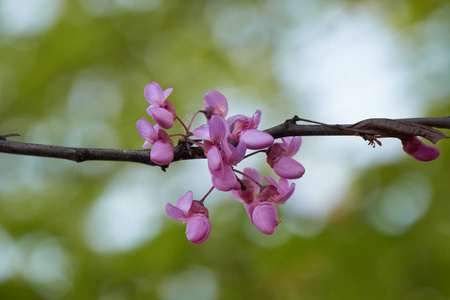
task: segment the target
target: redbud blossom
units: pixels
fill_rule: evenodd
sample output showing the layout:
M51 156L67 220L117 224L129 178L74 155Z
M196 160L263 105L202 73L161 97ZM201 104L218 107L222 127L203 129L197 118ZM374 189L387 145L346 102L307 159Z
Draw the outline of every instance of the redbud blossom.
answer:
M228 119L228 123L230 124L231 132L230 136L227 138L230 140L236 140L237 142L244 141L248 149L256 150L266 148L273 144L274 138L270 135L262 131L256 129L260 122L261 115L261 111L257 110L254 115L250 118L243 115L236 115Z
M213 90L209 90L204 96L204 108L206 112L206 117L209 121L212 115L217 115L223 117L221 118L225 118L228 112L228 104L226 98L219 92Z
M231 166L236 164L244 158L246 148L244 143L242 143L235 148L235 147L228 143L226 138L229 131L227 122L221 117L217 115L212 115L210 120L209 125L203 125L193 131L194 136L198 137L204 140L204 149L208 162L208 167L211 173L214 187L222 191L229 191L235 188L238 184Z
M273 234L275 232L278 221L277 211L274 204L270 202L261 202L255 207L252 213L252 221L255 226L259 230L263 233L269 235Z
M155 82L153 82L144 88L144 95L146 99L150 104L150 108L147 108L147 113L152 116L156 123L160 125L163 129L169 129L173 126L176 116L176 112L173 103L166 99L171 93L173 89L169 88L163 91L161 87Z
M211 228L211 224L209 220L209 214L207 209L199 202L193 200L193 195L192 191L188 191L187 193L178 199L176 206L172 205L171 203L167 203L166 208L166 212L168 216L178 221L187 222L186 235L189 241L194 244L200 244L204 242L210 234Z
M290 179L297 179L303 176L305 170L302 164L293 159L292 156L296 154L300 148L301 142L301 137L296 137L292 138L282 137L282 143L274 143L269 149L267 156L267 163L272 167L276 174L283 178Z
M243 203L249 217L255 227L263 233L269 235L275 232L278 219L276 208L274 204L284 204L292 194L295 188L295 184L288 185L287 179L280 179L280 184L277 184L272 178L266 177L264 178L271 184L260 189L261 177L256 169L244 168L244 175L242 178L240 188L231 192L236 199ZM255 198L255 193L259 192L259 193Z
M280 178L279 184L277 184L275 180L273 178L269 177L264 177L265 180L272 186L276 188L277 193L274 194L272 200L275 203L281 205L283 204L291 197L295 190L295 183L291 183L290 187L288 181L284 178Z
M228 111L228 104L226 99L221 93L212 90L205 93L203 106L207 124L201 126L190 132L193 119L187 127L180 121L186 130L186 134L174 134L182 136L184 141L203 148L211 176L213 187L201 201L193 200L193 194L191 190L177 200L176 207L168 202L165 209L168 216L183 223L187 222L186 229L187 239L194 244L203 243L209 236L211 229L208 210L203 206L203 201L214 188L223 191L230 191L236 199L242 202L253 225L264 234L273 234L279 221L275 204L279 205L283 204L293 195L295 188L295 183L289 184L287 179L300 178L305 171L302 165L292 158L300 148L301 138L283 138L281 143L274 143L274 138L270 135L257 129L261 118L261 111L257 110L253 116L235 115L225 121ZM173 148L173 142L169 135L161 128L168 129L172 127L177 117L174 105L166 99L172 93L172 88L164 90L155 82L145 86L144 93L145 97L150 104L147 113L152 116L157 124L153 126L145 117L137 121L137 129L144 140L143 149L152 146L150 157L153 162L160 165L169 164L174 159ZM264 177L269 184L264 187L261 183L261 177L256 169L244 168L242 179L238 179L235 173L241 173L235 168L245 157L247 149L257 150L270 147L267 152L267 162L281 178L278 183L273 178ZM201 140L193 140L189 138L193 135Z
M226 140L227 135L228 131L228 125L224 119L216 115L212 115L209 125L203 125L193 131L194 136L198 137L204 140L204 147L205 155L208 161L208 165L210 172L217 172L222 170L223 166L222 157L220 153L220 145L222 141Z
M427 162L436 159L440 154L439 150L432 146L427 145L420 140L419 138L415 137L410 137L412 138L402 140L403 148L404 151L413 158L419 161Z
M244 168L244 172L245 176L242 176L240 189L230 191L232 194L238 201L245 203L252 203L255 199L254 195L260 190L261 181L261 177L259 173L256 169L250 168Z
M150 158L155 164L162 165L166 165L172 162L174 157L173 151L174 145L172 140L164 130L160 129L158 123L154 126L147 120L145 118L141 118L141 119L137 121L137 127L138 131L141 136L145 141L142 147L146 148L153 144L150 154Z
M239 181L237 183L236 177L231 167L236 165L243 160L244 156L245 158L246 147L244 142L239 143L236 147L226 141L221 143L222 149L220 152L222 161L221 163L222 169L215 171L211 171L212 178L212 182L215 188L222 191L229 191L240 187Z

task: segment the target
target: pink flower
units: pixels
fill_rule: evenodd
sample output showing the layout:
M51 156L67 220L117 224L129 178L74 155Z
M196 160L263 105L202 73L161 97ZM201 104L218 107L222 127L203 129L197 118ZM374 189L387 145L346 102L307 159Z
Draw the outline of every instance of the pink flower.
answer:
M223 149L219 152L221 161L220 164L220 168L211 172L213 185L219 190L224 191L230 191L240 186L236 179L234 172L231 167L236 165L244 159L246 150L246 146L244 142L239 143L236 147L224 140L221 144Z
M223 160L226 165L235 166L244 159L246 151L246 145L243 141L239 143L236 147L230 143L226 141L222 142L222 154Z
M214 187L221 191L230 191L239 187L239 183L237 182L236 177L231 167L227 165L224 165L221 174L212 174L212 182Z
M270 235L275 232L278 221L277 211L274 204L270 202L261 202L253 208L252 217L252 221L256 228L265 234Z
M141 136L145 141L142 147L146 148L153 145L150 154L150 158L155 164L162 165L166 165L172 162L174 157L173 151L174 145L172 140L164 130L160 129L157 123L154 127L146 118L142 118L136 122L137 127L138 131Z
M178 221L187 222L186 234L189 241L194 244L202 244L208 237L211 230L211 224L209 220L209 213L206 207L197 201L193 201L193 195L192 191L188 191L187 193L178 199L176 206L172 205L171 203L167 203L166 208L166 212L168 216Z
M144 88L144 95L146 99L150 104L150 108L147 108L147 113L152 116L156 123L160 125L163 129L170 129L173 125L174 121L176 117L176 112L174 106L170 101L165 99L172 93L172 88L167 89L163 91L161 87L155 82L153 82Z
M275 180L273 178L269 177L264 177L265 180L272 186L276 188L277 193L274 193L272 197L272 201L277 204L281 205L283 204L291 197L295 190L295 183L291 183L290 187L288 181L284 178L280 178L279 184L277 184Z
M408 139L402 140L403 148L404 151L413 158L419 161L428 162L436 159L440 154L439 150L437 148L424 144L418 137L412 137Z
M222 169L212 172L212 181L215 188L222 191L229 191L234 189L239 188L240 184L237 182L236 177L233 170L231 166L235 166L244 159L246 150L246 146L244 142L239 143L236 147L224 140L221 145L222 145L222 149L220 152L222 160L221 165Z
M220 93L216 91L212 90L207 92L204 96L204 108L206 112L206 117L209 121L212 115L217 115L223 117L221 118L225 118L228 112L228 106L226 98Z
M267 163L272 167L276 174L283 178L290 179L297 179L303 176L305 170L303 166L298 162L291 157L298 152L301 145L301 137L296 137L292 138L284 137L282 139L282 143L276 143L272 145L269 149L267 156Z
M224 119L216 115L212 115L209 125L203 125L197 128L193 132L194 136L198 137L204 140L204 147L205 155L208 161L208 166L211 173L223 170L223 160L220 151L220 144L226 139L228 131L228 125Z
M228 123L230 124L231 134L228 139L231 140L236 140L237 142L244 141L248 149L256 150L266 148L273 144L274 138L270 135L264 132L260 131L256 129L260 122L261 115L261 111L257 110L252 118L241 115L237 115L232 117L228 119Z
M246 149L245 143L241 143L236 147L228 143L226 138L229 131L227 122L221 117L217 115L212 115L210 120L209 125L203 125L193 131L194 135L204 140L204 149L208 162L208 167L211 173L214 187L222 191L229 191L235 188L238 184L231 166L237 164L244 158Z
M242 177L241 186L238 190L231 191L234 197L241 202L243 202L245 208L250 219L257 229L263 233L269 235L275 232L277 224L279 223L276 208L274 203L281 204L285 203L292 193L295 186L288 187L287 191L284 181L280 181L281 187L272 179L271 180L276 185L270 185L266 186L261 190L259 184L261 184L261 177L256 169L246 168L244 170L245 176ZM255 193L259 192L259 193L255 198Z
M259 173L256 169L250 168L244 168L244 173L247 176L242 176L240 188L236 190L231 191L232 195L239 201L243 203L247 203L248 204L254 202L255 198L255 194L260 191L260 186L254 182L261 184L261 177Z

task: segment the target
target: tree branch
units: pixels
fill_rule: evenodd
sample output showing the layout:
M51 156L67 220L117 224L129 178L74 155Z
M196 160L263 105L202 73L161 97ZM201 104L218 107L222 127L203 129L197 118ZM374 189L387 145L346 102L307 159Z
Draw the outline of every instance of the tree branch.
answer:
M377 138L388 137L403 139L415 136L421 136L435 143L441 139L448 138L446 135L431 127L450 129L450 116L442 117L395 119L367 119L354 124L342 124L330 125L302 119L296 116L281 124L264 131L276 138L295 136L359 136L371 142L378 142ZM8 137L17 136L17 134L0 135L0 152L12 154L35 156L64 159L79 162L95 160L100 161L118 161L139 163L156 166L150 159L150 150L133 150L90 148L67 147L9 141ZM181 142L174 149L174 161L201 158L205 157L202 149L198 147L189 145L185 142ZM319 125L297 125L298 120L316 123ZM164 170L168 166L159 166Z

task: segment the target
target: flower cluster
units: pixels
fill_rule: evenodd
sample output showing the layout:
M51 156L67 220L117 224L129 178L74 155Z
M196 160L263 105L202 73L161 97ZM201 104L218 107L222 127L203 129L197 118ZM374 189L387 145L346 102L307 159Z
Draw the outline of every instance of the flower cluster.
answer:
M212 189L200 200L194 200L192 191L188 192L177 201L176 206L169 203L165 207L168 216L178 221L187 222L186 234L189 241L194 244L199 244L205 241L210 234L211 228L208 211L203 202L213 189L231 193L236 199L242 203L251 221L259 231L265 234L273 234L279 222L275 205L282 205L291 197L295 189L295 183L289 184L288 179L297 179L303 176L305 169L301 164L292 158L299 150L301 143L301 137L283 138L281 143L275 143L272 136L257 129L261 119L261 111L257 110L252 117L237 115L228 117L228 104L226 98L220 93L216 91L208 91L204 96L204 109L197 112L187 127L178 117L173 104L167 99L172 92L172 88L163 90L155 81L144 88L144 96L151 106L146 110L156 124L152 125L147 119L143 118L137 121L137 128L139 133L144 140L143 149L152 146L150 157L151 161L159 165L166 165L173 161L173 145L172 136L182 136L185 141L191 144L202 148L207 159L208 168L211 174ZM246 168L242 171L235 169L237 165L246 158L257 153L265 153L267 157L267 162L274 171L280 178L278 182L270 177L263 177L267 184L263 185L260 175L256 169ZM170 129L177 119L185 129L185 134L170 135L163 129ZM206 123L191 131L191 126L195 118L199 113L203 113L206 119ZM255 151L246 155L247 150ZM241 175L240 179L237 174Z
M212 187L201 200L194 200L192 191L188 192L178 200L176 206L169 203L165 207L168 216L178 221L187 222L186 234L189 241L194 244L203 243L210 234L211 228L208 211L203 202L213 189L231 193L244 207L253 225L264 234L273 234L279 222L276 206L284 204L294 193L295 183L289 184L288 179L300 179L305 172L304 166L292 158L299 150L302 141L301 137L283 137L280 142L275 142L272 136L257 129L261 119L261 111L257 110L251 117L239 115L228 117L228 104L226 98L218 91L208 91L204 96L204 109L196 112L187 127L177 115L174 105L167 99L172 92L172 88L163 90L155 81L144 88L144 96L150 105L146 112L151 116L156 124L152 125L147 119L143 118L137 121L137 129L144 140L143 149L152 146L150 158L153 163L163 166L171 163L174 158L172 137L181 136L183 140L193 147L201 147L207 159L207 163L211 176ZM432 161L440 155L436 148L426 145L416 137L402 139L403 150L414 159L421 161ZM245 168L242 172L235 167L246 158L257 153L265 153L268 164L280 178L278 182L270 177L264 177L266 184L262 183L261 176L255 168ZM185 128L185 133L169 135L164 129L172 128L176 120ZM206 123L191 131L191 126L198 113L203 113L206 119ZM246 155L247 150L255 151Z

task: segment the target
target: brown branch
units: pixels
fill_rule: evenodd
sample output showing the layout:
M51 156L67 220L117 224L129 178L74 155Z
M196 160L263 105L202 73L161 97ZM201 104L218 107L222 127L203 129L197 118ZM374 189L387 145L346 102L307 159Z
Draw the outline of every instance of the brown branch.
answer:
M322 125L298 125L296 122L305 120L295 116L291 119L287 119L284 123L268 129L264 130L275 138L279 138L287 136L359 136L363 137L367 134L378 135L386 137L404 138L412 135L409 134L402 134L399 132L390 134L379 129L378 134L374 128L374 130L362 129L358 130L355 125L364 123L368 124L375 123L379 123L386 120L395 121L403 124L424 126L428 128L432 127L450 129L450 116L442 117L417 118L399 119L367 119L354 124L331 125L320 123Z
M403 139L413 136L421 136L435 142L448 136L431 127L450 129L450 116L442 117L398 119L369 119L353 124L330 125L316 122L320 125L298 125L297 121L306 121L296 116L281 124L264 131L276 138L291 136L359 136L372 142L381 137L391 137ZM95 160L102 161L118 161L140 163L148 165L155 165L150 159L150 150L133 150L90 148L67 147L8 141L8 137L17 136L17 134L0 135L0 152L12 154L64 159L79 162ZM183 142L176 146L174 150L174 161L200 158L204 158L203 149L193 146L188 151L188 145ZM164 171L166 166L160 166Z
M150 160L150 150L128 150L116 149L94 148L86 148L70 147L47 145L9 141L4 138L0 138L0 152L12 154L35 156L41 157L56 158L70 160L77 162L92 161L118 161L140 163L153 166L158 166ZM185 143L175 146L174 153L174 161L186 159L204 158L203 149L196 147L191 147L190 154ZM167 166L161 166L164 171Z

